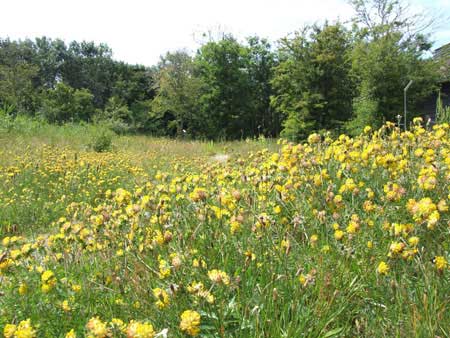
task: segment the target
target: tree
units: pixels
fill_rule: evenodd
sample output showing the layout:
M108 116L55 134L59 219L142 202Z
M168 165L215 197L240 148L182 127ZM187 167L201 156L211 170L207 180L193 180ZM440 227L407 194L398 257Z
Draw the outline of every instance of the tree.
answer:
M415 40L419 37L424 37L423 32L434 26L435 22L435 18L424 13L412 13L410 5L405 0L350 0L349 2L355 11L355 15L352 21L360 30L363 35L369 35L375 39L397 32L402 32L402 38L406 40L410 39ZM431 46L427 40L423 40L424 48L428 50Z
M137 122L133 119L133 115L130 111L129 108L120 97L114 96L109 98L104 110L98 111L93 118L93 122L107 127L117 133L122 134L130 131L135 128Z
M403 89L410 80L415 81L409 92L410 101L408 105L415 114L419 104L434 90L438 74L436 63L429 59L424 58L424 53L430 49L431 45L420 31L420 27L414 27L414 16L406 16L404 8L400 2L395 0L359 0L353 2L357 15L354 21L360 25L355 28L355 45L352 58L353 62L352 71L357 82L358 90L354 102L354 115L352 120L347 126L350 132L356 134L362 131L365 125L380 126L384 120L396 121L396 116L403 111Z
M93 99L93 95L86 89L75 89L64 83L58 83L55 88L48 90L44 99L43 102L42 114L47 120L53 123L75 122L84 121L89 121L94 112Z
M38 86L43 90L53 89L58 82L62 80L61 68L67 57L67 48L64 42L59 39L53 40L44 36L35 40L34 45L34 49L36 54L34 59L35 65L39 68L38 77Z
M111 88L114 81L114 72L115 64L112 58L112 50L105 44L96 45L95 43L83 41L80 43L73 41L69 45L64 57L64 62L61 66L61 74L62 80L70 86L76 89L80 89L84 88L90 91L94 97L93 101L96 108L103 108L111 94Z
M282 135L297 140L305 138L312 131L339 128L351 115L351 105L354 89L351 75L351 41L349 32L339 23L332 25L326 23L323 27L318 26L306 27L292 38L285 38L281 40L280 52L280 63L275 69L275 74L272 82L275 92L271 99L271 104L273 108L285 117Z
M111 92L112 96L120 97L128 106L132 106L134 102L151 100L156 96L155 81L156 71L147 67L139 65L130 65L123 62L116 62L114 66L114 72L113 76L114 80L112 85Z
M197 135L201 134L199 128L203 122L200 118L198 108L199 97L202 86L201 80L196 76L194 63L190 55L185 51L179 51L172 53L167 53L165 57L161 59L156 77L157 81L157 94L152 104L153 112L162 117L169 115L173 117L167 128L174 130L169 133L179 136L184 134L183 130L187 131L190 135Z
M38 104L37 92L34 84L40 68L33 64L33 47L30 41L20 42L16 42L7 40L0 40L0 102L4 105L14 107L14 110L23 113L32 112Z
M280 132L280 115L270 107L270 98L273 93L273 89L270 81L273 76L273 69L277 62L275 53L272 51L270 43L265 39L261 39L255 36L247 39L248 45L248 59L249 57L248 71L250 78L250 89L252 100L251 106L253 111L253 116L252 120L254 125L252 129L254 133L263 134L267 136L277 136Z
M116 62L114 68L113 76L114 80L111 90L111 97L119 98L122 105L126 105L129 112L129 118L132 122L130 126L130 130L144 132L155 131L149 118L152 102L156 94L155 83L155 77L156 71L146 67L138 65L130 65L123 62Z
M202 46L198 51L195 60L196 68L204 87L200 100L200 112L205 118L203 129L203 134L210 138L240 138L257 134L256 125L252 108L251 82L249 72L249 50L230 35L226 35L219 41L211 41Z
M12 41L8 39L0 40L0 104L8 107L8 111L14 110L21 113L32 115L38 112L42 113L53 121L60 122L67 119L63 113L51 110L64 102L57 99L58 95L70 97L74 96L79 102L90 101L95 107L90 104L85 106L89 109L83 113L69 114L70 118L76 119L89 120L92 116L94 108L107 114L115 110L110 107L104 110L111 97L119 100L122 106L127 108L129 113L128 120L132 122L131 130L148 130L148 119L150 103L155 94L152 70L146 67L137 65L129 65L123 62L117 62L112 59L112 51L107 45L84 41L80 42L73 41L68 46L61 40L42 37L34 40ZM63 82L67 87L57 86Z

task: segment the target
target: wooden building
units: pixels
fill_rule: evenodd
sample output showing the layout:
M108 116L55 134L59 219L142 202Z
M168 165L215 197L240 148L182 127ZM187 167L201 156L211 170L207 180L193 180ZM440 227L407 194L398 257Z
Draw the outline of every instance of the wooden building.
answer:
M449 43L435 50L433 58L437 61L444 61L442 66L440 72L442 76L439 82L440 92L442 102L444 107L446 106L450 106L450 43ZM430 118L434 121L435 120L438 95L438 91L432 95L425 101L422 110L424 118Z

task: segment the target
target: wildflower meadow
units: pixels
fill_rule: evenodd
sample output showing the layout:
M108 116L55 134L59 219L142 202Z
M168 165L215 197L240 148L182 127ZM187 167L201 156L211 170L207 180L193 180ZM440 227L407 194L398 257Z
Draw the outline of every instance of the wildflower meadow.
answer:
M376 131L367 126L358 137L311 134L305 142L297 144L284 141L257 140L223 143L168 140L134 136L115 136L110 149L97 153L80 141L66 142L63 137L48 139L17 134L0 140L5 146L0 151L0 333L7 338L56 337L127 338L185 337L450 337L450 128L447 123L426 127L417 118L409 131L404 131L389 123Z

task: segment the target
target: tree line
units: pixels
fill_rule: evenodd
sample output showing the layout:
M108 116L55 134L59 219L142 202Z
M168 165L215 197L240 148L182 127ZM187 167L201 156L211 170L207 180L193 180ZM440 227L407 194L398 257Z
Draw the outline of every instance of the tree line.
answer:
M157 135L215 139L219 138L236 139L263 135L271 137L281 136L300 141L309 133L324 131L358 133L367 125L377 127L385 121L396 121L396 116L403 111L403 88L412 79L414 83L410 90L408 106L412 114L420 114L421 103L437 88L440 64L427 56L432 46L427 36L422 33L423 18L405 14L403 5L398 0L352 0L356 15L350 24L338 22L310 25L282 39L274 46L266 39L252 36L242 43L229 33L203 44L194 55L182 50L165 54L157 65L150 67L115 61L108 45L74 41L68 44L61 40L44 37L33 40L20 40L0 39L0 106L3 112L28 115L41 118L53 123L79 122L83 121L105 124L117 132L137 132Z

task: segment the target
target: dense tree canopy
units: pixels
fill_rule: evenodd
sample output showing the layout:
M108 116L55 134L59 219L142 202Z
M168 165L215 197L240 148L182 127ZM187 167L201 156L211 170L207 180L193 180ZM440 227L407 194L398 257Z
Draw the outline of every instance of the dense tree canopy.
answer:
M403 89L411 79L414 84L409 91L410 104L413 109L417 109L422 101L435 89L438 77L438 63L431 59L424 59L424 53L430 49L431 45L420 31L414 31L416 17L405 16L404 7L396 0L372 0L368 1L354 0L354 4L357 10L355 21L361 27L356 31L352 57L353 63L352 71L355 77L358 90L354 101L353 118L348 124L349 129L357 133L366 125L380 126L383 120L395 121L397 115L401 114L403 109ZM410 121L401 121L407 125Z
M205 85L205 90L202 94L200 105L200 111L206 117L207 127L206 134L211 137L218 134L219 137L226 137L227 135L246 136L253 134L254 120L249 113L251 109L251 97L250 76L248 66L249 57L248 54L249 51L233 38L226 35L223 39L217 42L210 42L201 47L197 54L195 62L198 69L199 76Z
M42 113L49 122L57 123L86 121L90 120L94 113L93 98L94 96L86 89L75 89L62 82L57 84L54 89L47 90L47 91L42 100L43 101L42 108Z
M318 26L306 27L301 31L296 33L294 37L281 40L280 63L275 69L275 75L272 80L276 93L272 98L272 107L285 116L283 134L291 138L303 138L312 130L318 130L338 128L350 118L353 93L353 84L350 74L351 69L350 52L350 35L341 24L332 25L325 24L322 28Z
M95 116L100 117L104 116L103 112L113 96L127 106L128 113L127 120L133 122L136 129L143 129L148 113L148 108L142 108L146 101L153 99L154 95L152 70L142 66L129 65L112 59L112 51L106 44L97 45L92 42L72 42L67 45L64 41L58 39L54 40L45 37L34 39L36 40L14 41L7 39L0 41L0 103L14 108L15 113L43 116L51 122L60 123L71 121L91 121Z
M325 131L358 133L365 125L379 126L384 120L396 121L403 107L403 88L411 79L414 83L409 92L410 115L420 115L420 104L437 87L440 63L425 56L432 44L423 32L430 23L419 15L409 15L401 0L351 0L356 13L351 26L336 22L306 26L279 41L276 50L267 40L254 36L243 42L228 34L205 42L194 55L182 50L165 54L158 65L151 68L139 65L130 65L113 59L113 52L107 45L84 41L67 43L62 40L45 37L20 41L0 39L0 109L4 112L42 117L53 123L61 123L85 121L105 124L117 132L144 132L160 135L205 138L222 138L235 139L262 135L273 137L282 136L298 140L304 139L308 133Z
M188 131L192 135L198 135L201 122L198 109L199 107L198 102L200 95L202 83L200 78L195 75L195 67L192 57L185 51L180 51L173 53L167 53L165 57L161 59L156 77L158 91L153 103L153 112L159 115L161 119L172 119L166 127L169 133L180 136Z

